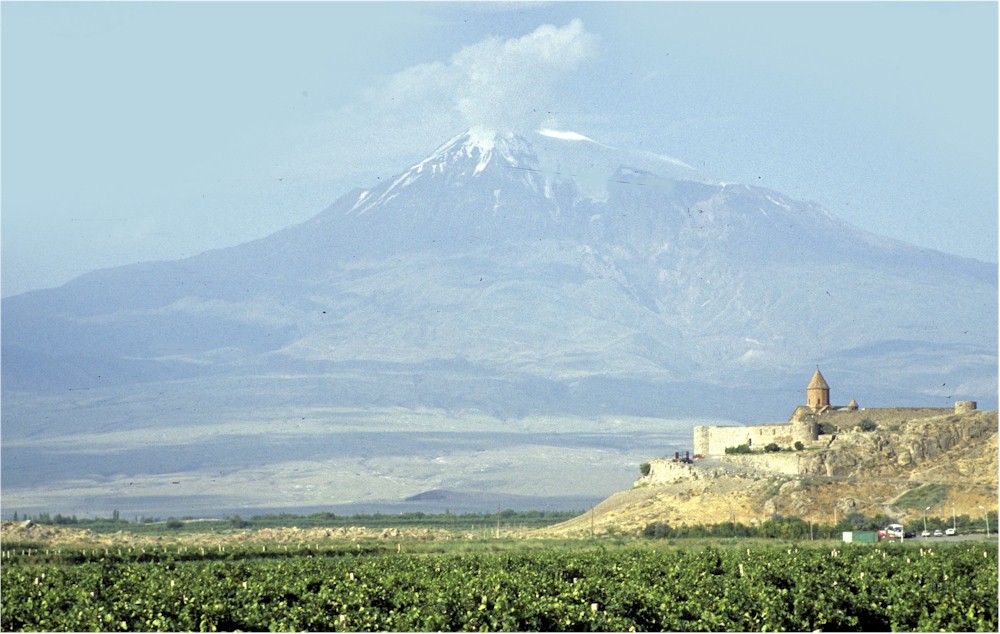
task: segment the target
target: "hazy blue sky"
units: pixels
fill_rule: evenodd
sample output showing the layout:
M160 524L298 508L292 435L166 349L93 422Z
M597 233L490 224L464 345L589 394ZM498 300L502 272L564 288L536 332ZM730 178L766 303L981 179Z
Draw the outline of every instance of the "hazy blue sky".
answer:
M346 190L404 170L451 136L478 122L529 130L541 126L573 130L609 144L653 151L679 158L718 180L762 185L816 203L863 228L945 252L997 261L997 6L996 2L890 3L444 3L2 3L2 294L58 285L93 269L153 259L173 259L246 241L312 217Z

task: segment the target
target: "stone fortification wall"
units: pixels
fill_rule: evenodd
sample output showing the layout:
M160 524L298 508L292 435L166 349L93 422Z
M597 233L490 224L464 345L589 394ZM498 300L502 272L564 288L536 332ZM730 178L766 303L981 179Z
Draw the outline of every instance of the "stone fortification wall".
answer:
M635 486L650 484L664 484L700 478L702 474L693 464L673 461L669 459L657 459L649 462L650 470L648 474L640 478L635 482Z
M782 452L748 455L728 455L720 458L726 462L751 467L759 471L765 471L777 474L790 475L799 475L801 452Z
M792 423L792 430L793 443L799 442L807 446L818 439L819 435L819 425L816 421L810 420L800 421Z
M785 424L769 424L771 425L700 427L694 427L694 448L695 454L719 456L724 455L726 448L750 443L752 448L762 448L772 442L784 447L788 447L794 444L794 430L793 425Z
M969 407L961 404L966 402L956 402L955 408L867 408L855 410L851 410L846 407L836 406L825 412L815 414L812 409L807 406L798 406L789 418L789 422L793 422L808 419L814 419L821 422L829 421L835 424L853 427L865 418L870 418L876 422L884 422L888 423L901 422L910 419L931 417L954 413L960 408Z
M747 473L759 475L768 473L784 475L797 475L799 471L800 452L781 452L779 453L758 453L751 455L728 455L719 457L722 462L740 466L746 469L737 469L722 467L706 467L705 462L698 460L691 463L686 463L669 459L658 459L650 461L650 469L648 474L636 480L634 486L659 485L717 477L721 474L747 477Z
M854 411L844 410L832 411L813 417L818 423L829 422L841 429L849 430L860 424L861 421L867 418L880 425L891 425L905 422L909 420L928 418L938 416L954 414L954 408L866 408Z
M830 422L840 430L850 431L866 418L872 420L879 426L897 425L910 420L953 414L956 408L870 408L855 410L840 408L813 415L811 409L801 405L792 414L789 423L779 424L743 426L699 426L694 428L694 454L721 456L725 454L725 449L750 442L752 448L762 448L769 443L775 443L784 448L791 448L797 440L808 446L818 439L819 424Z
M713 429L718 429L717 427L709 426L695 426L693 429L693 445L695 454L709 455L710 434Z

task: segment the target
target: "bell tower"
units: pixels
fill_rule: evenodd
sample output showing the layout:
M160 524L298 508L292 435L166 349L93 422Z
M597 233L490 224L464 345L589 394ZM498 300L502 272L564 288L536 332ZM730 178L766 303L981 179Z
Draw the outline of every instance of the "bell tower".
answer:
M806 405L817 411L830 405L830 388L817 366L816 371L813 376L806 389Z

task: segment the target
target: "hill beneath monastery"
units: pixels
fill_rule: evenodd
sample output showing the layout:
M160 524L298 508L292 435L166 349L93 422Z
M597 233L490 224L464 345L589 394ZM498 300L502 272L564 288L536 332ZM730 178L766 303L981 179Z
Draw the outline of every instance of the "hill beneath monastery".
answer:
M672 527L721 524L731 522L753 525L775 516L798 517L809 522L831 524L856 512L867 516L884 515L904 523L921 520L925 508L929 518L952 518L952 514L982 517L980 505L995 512L997 508L998 473L997 411L979 411L912 417L912 410L864 410L844 417L830 416L823 422L831 424L814 445L801 451L711 456L686 464L669 458L651 459L649 474L638 479L632 488L612 495L587 514L542 531L548 536L579 536L596 534L641 532L649 523L665 523ZM865 417L877 424L873 431L863 431L857 423Z

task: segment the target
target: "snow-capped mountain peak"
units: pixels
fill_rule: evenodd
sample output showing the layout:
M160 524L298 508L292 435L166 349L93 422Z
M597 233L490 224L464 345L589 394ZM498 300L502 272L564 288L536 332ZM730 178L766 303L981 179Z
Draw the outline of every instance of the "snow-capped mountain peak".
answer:
M461 164L463 168L468 166L469 161L476 161L472 176L481 173L493 160L498 159L512 167L522 167L535 162L535 154L527 140L513 133L499 133L482 128L473 128L447 141L428 157L410 168L419 172L429 169L433 172L452 164Z
M401 189L429 177L464 178L481 176L492 164L505 169L512 168L529 172L537 170L538 162L537 156L527 140L513 133L499 133L483 128L472 128L450 139L425 158L412 166L405 172L397 177L382 191L375 190L362 196L351 210L360 214L395 197Z

